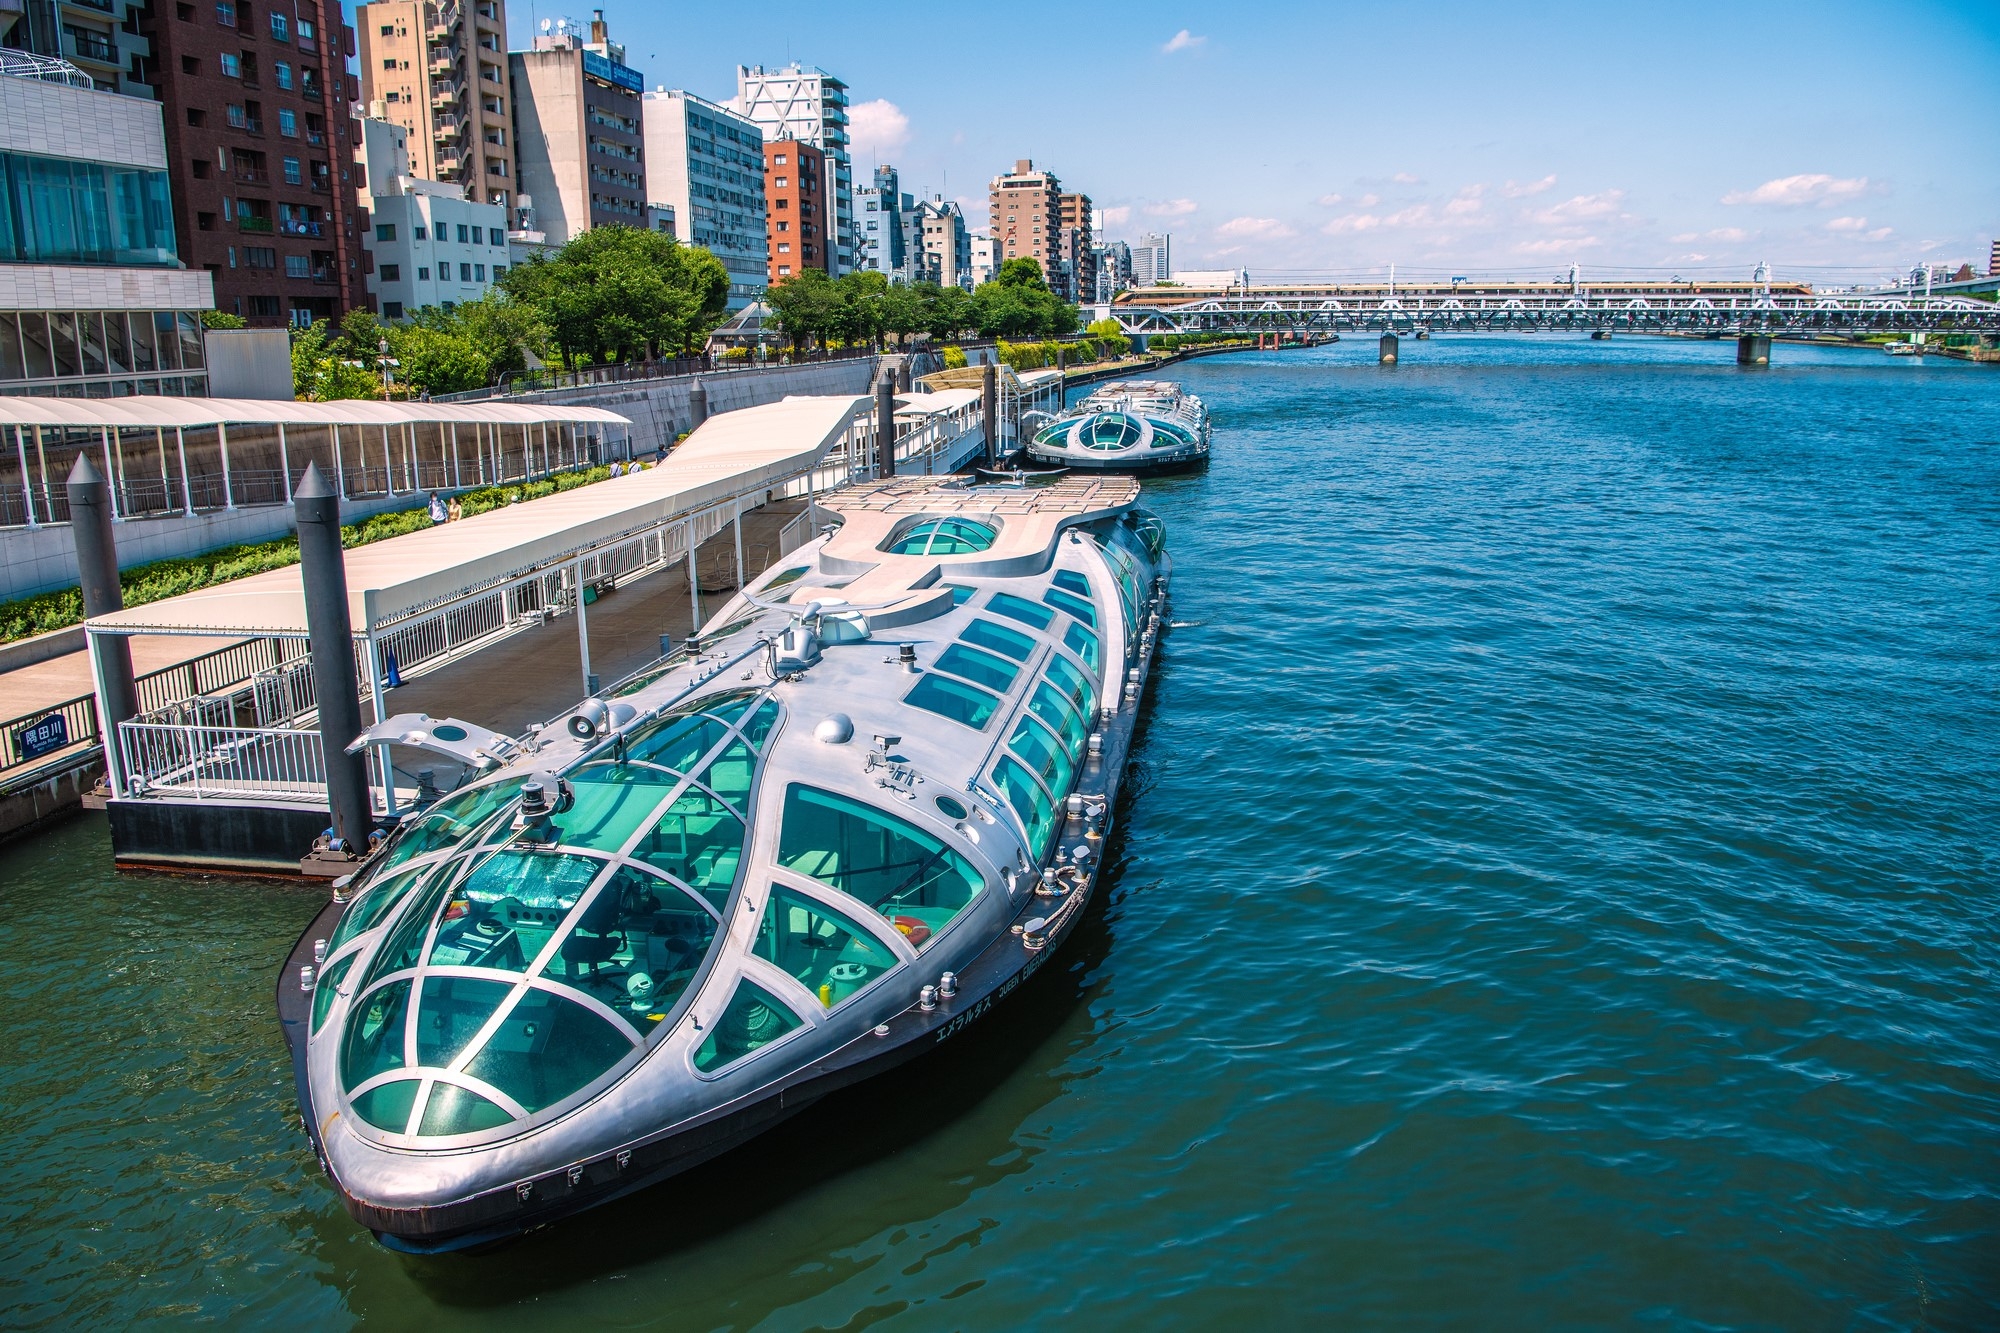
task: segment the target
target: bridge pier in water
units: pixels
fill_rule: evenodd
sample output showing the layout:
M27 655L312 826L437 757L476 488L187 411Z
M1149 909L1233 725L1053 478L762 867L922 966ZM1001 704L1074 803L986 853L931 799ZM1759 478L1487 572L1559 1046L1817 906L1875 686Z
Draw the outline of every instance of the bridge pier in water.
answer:
M1378 364L1393 365L1397 363L1399 356L1399 336L1392 332L1385 332L1380 338Z
M1744 366L1769 366L1771 358L1771 336L1762 334L1752 334L1739 337L1737 347L1737 364Z

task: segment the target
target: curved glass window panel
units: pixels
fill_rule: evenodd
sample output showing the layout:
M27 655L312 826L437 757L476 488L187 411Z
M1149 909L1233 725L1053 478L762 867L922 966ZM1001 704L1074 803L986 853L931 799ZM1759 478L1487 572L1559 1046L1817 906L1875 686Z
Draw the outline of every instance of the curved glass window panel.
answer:
M1004 592L995 592L985 606L988 611L1028 625L1037 630L1046 630L1054 618L1054 613L1048 608Z
M780 709L776 701L767 698L744 725L742 733L746 740L761 753L764 749L767 741L780 716Z
M589 765L568 776L576 795L572 809L556 817L563 845L616 854L655 816L658 807L679 779L675 775L642 765L616 764L608 761Z
M377 925L400 903L411 888L424 879L427 868L420 868L395 876L381 878L351 903L341 917L329 942L329 953L336 952L347 942Z
M583 1005L542 989L531 989L521 997L466 1068L468 1074L509 1096L531 1114L559 1101L601 1076L634 1048L632 1038Z
M1096 695L1094 686L1084 675L1069 663L1060 658L1052 657L1047 664L1045 671L1047 679L1071 701L1084 717L1095 713Z
M714 792L739 810L747 809L748 799L754 787L757 762L757 755L739 738L731 742L700 775L700 780Z
M1083 660L1092 672L1101 672L1102 664L1099 640L1094 632L1080 623L1072 623L1064 634L1064 644Z
M1041 778L1051 795L1058 800L1067 795L1074 766L1063 744L1047 729L1032 717L1024 716L1017 725L1009 741L1011 752Z
M1035 437L1034 444L1048 448L1061 448L1066 442L1066 438L1072 423L1064 421L1043 428Z
M1166 540L1166 527L1163 521L1156 516L1144 511L1138 511L1139 517L1134 527L1134 531L1151 556L1157 560L1164 548Z
M599 860L562 853L508 850L492 855L453 893L444 908L428 961L432 965L521 970L539 954L606 863Z
M590 900L550 966L550 974L603 1003L643 1033L665 1020L686 992L712 948L718 931L716 918L682 890L661 878L624 866Z
M510 982L453 976L427 976L423 979L415 1024L418 1061L421 1065L443 1067L451 1064L513 990Z
M627 752L630 758L685 772L720 741L726 731L744 712L755 697L756 691L739 691L713 696L674 709L628 742Z
M422 1083L416 1078L389 1081L353 1099L351 1110L364 1121L386 1132L398 1134L405 1133L418 1089Z
M1045 682L1037 686L1029 701L1029 712L1046 723L1061 736L1073 760L1079 760L1087 742L1088 731L1084 723L1071 704Z
M905 703L934 713L977 730L983 729L998 707L998 699L986 692L950 678L926 674L903 699Z
M720 911L726 906L741 857L745 827L720 800L697 788L689 787L672 803L632 853L634 857L691 886Z
M453 867L443 866L430 875L420 892L409 895L395 926L379 946L364 983L370 985L381 977L416 966L423 954L424 944L431 927L447 904Z
M763 585L761 591L768 592L783 588L803 577L809 571L806 565L784 569L773 576Z
M1111 450L1126 448L1138 443L1143 435L1143 427L1139 422L1121 413L1103 413L1094 420L1084 436L1083 443L1094 449Z
M1035 648L1035 641L1028 636L988 620L976 619L969 623L961 636L962 641L1004 655L1017 661L1025 661Z
M962 644L953 644L939 655L934 665L936 669L968 680L997 692L1004 692L1010 688L1019 674L1017 667L994 655Z
M1044 601L1086 624L1094 627L1097 623L1096 611L1093 605L1088 601L1057 588L1051 588L1044 593Z
M1083 574L1073 570L1063 569L1055 572L1052 581L1054 586L1074 593L1080 596L1089 597L1091 593L1089 582Z
M404 1029L411 989L411 980L404 979L390 983L363 997L351 1008L341 1052L341 1071L344 1086L350 1090L378 1074L404 1067Z
M694 1067L705 1074L735 1062L801 1026L803 1021L782 1002L745 978L692 1057Z
M976 594L977 589L963 585L944 584L940 585L949 589L952 597L952 604L954 609L965 604Z
M994 780L1022 821L1027 833L1030 855L1038 860L1046 853L1054 828L1053 806L1026 768L1009 756L1003 755L993 769Z
M1195 442L1193 432L1173 422L1155 419L1153 423L1154 435L1153 448L1167 448L1190 445Z
M896 966L898 960L892 951L860 926L838 912L804 895L773 885L753 952L799 980L827 1008L833 1008ZM917 930L927 939L930 927L912 917L897 926L907 934Z
M419 819L407 827L383 853L385 870L417 856L456 845L484 825L488 819L517 798L520 786L527 780L522 776L451 794L438 801Z
M954 555L976 553L990 548L996 536L996 530L988 525L961 518L943 518L918 523L884 548L888 553L902 555Z
M349 954L325 967L317 977L312 1003L311 1030L315 1032L321 1027L337 996L339 984L349 971L358 954Z
M451 1083L441 1081L434 1084L417 1132L423 1136L441 1137L479 1132L509 1123L514 1119L507 1111L488 1099L468 1089Z
M847 893L893 920L916 945L924 942L902 924L905 917L924 924L926 936L937 931L975 898L984 882L972 864L934 836L889 813L841 795L797 784L788 788L780 837L779 864Z

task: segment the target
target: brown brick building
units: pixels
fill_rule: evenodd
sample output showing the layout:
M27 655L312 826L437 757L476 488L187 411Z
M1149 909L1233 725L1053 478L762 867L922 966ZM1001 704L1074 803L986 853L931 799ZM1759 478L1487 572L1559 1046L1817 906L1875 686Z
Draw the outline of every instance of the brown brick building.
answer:
M163 106L175 226L181 261L213 274L217 309L265 327L333 319L366 302L351 164L355 146L349 110L359 88L347 69L355 38L333 0L284 0L268 5L247 0L158 0L141 19L141 32L152 44L145 71Z
M1093 254L1092 202L1088 195L1066 192L1059 195L1058 269L1050 276L1050 285L1067 301L1075 302L1092 299L1095 287L1095 260Z
M994 244L996 268L1010 258L1034 258L1053 287L1060 255L1061 193L1059 180L1051 173L1035 171L1031 160L1018 160L1012 173L993 178L989 188L990 232Z
M764 143L766 196L770 246L769 283L775 286L809 267L832 273L833 260L828 233L832 215L825 189L825 154L819 149L796 140L784 139Z

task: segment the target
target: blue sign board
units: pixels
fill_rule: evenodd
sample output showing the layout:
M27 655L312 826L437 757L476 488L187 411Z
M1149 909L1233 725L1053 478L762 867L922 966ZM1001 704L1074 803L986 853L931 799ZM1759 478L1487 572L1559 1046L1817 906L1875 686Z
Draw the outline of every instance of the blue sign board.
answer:
M586 74L637 93L643 93L643 74L595 52L583 51L583 66Z
M70 744L66 718L60 713L52 713L29 725L15 734L22 762L30 761L61 750Z

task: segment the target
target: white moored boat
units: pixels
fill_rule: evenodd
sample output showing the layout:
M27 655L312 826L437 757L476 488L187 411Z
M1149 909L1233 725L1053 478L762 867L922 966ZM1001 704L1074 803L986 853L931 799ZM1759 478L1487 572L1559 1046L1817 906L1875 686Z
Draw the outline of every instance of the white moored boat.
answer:
M1036 427L1026 451L1033 463L1104 472L1142 472L1186 468L1203 464L1208 457L1210 430L1208 413L1200 398L1185 393L1179 384L1165 381L1124 381L1097 390L1064 414Z
M393 1248L426 1253L491 1243L662 1179L742 1142L832 1091L917 1056L983 1018L1071 934L1096 887L1105 837L1163 618L1167 568L1162 524L1138 508L1131 478L1067 476L1036 488L899 478L843 490L827 502L842 524L779 562L713 620L697 646L578 706L531 740L487 744L482 776L407 820L298 942L279 995L303 1109L320 1158L353 1216ZM357 740L391 736L492 737L467 724L403 714Z

